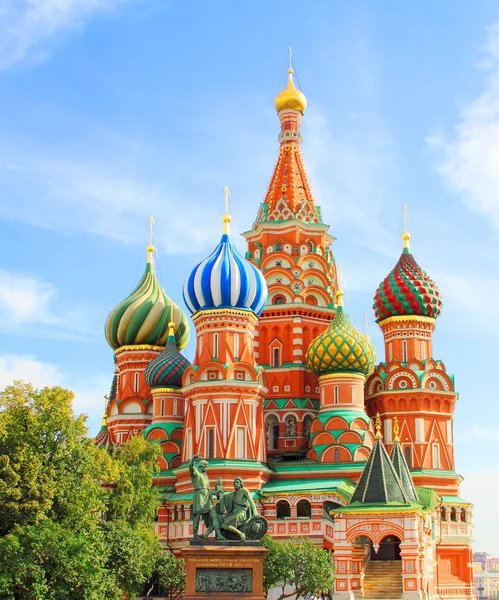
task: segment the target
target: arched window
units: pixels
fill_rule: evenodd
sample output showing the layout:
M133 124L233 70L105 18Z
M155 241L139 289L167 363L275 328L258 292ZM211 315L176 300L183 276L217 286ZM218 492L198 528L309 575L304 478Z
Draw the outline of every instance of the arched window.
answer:
M311 518L311 505L309 501L305 499L303 499L298 502L297 507L297 517L302 518Z
M440 469L440 449L438 443L434 443L432 447L432 468L435 469Z
M467 522L467 513L465 508L462 508L461 511L461 521L463 522Z
M455 507L452 507L451 510L450 515L451 519L450 520L454 522L457 522L457 511Z
M277 450L279 442L279 422L277 416L273 414L269 414L266 420L266 430L267 450Z
M309 305L317 306L318 305L318 301L316 297L312 295L310 295L305 298L305 303Z
M218 356L218 333L216 333L214 334L213 343L213 358L217 358Z
M212 429L208 429L207 436L207 458L214 458L214 430Z
M139 391L139 373L135 372L137 373L134 373L134 393L138 393Z
M173 520L176 521L178 521L178 509L176 505L174 508L174 516Z
M236 359L239 358L239 334L235 333L237 334L234 334L234 356Z
M285 304L285 300L284 296L280 295L277 295L279 296L274 297L273 304L276 305L280 305Z
M442 521L446 521L447 519L447 511L445 507L443 505L441 508L441 519Z
M402 343L402 362L407 362L408 358L407 357L407 340L403 340Z
M411 448L408 446L407 445L404 449L404 453L405 459L409 468L412 468L412 457Z
M276 518L279 519L284 519L289 518L291 514L290 507L289 503L285 500L281 500L277 502L276 509Z
M286 428L285 429L285 437L292 438L296 437L297 433L297 420L295 416L293 415L288 415L290 416L286 417L285 424Z
M334 449L333 457L334 463L338 463L341 462L340 455L340 450L338 449Z
M275 251L282 251L282 242L277 242L275 245Z
M276 367L280 366L280 348L276 347L274 347L272 351L272 367Z
M303 437L308 438L310 433L310 427L313 419L310 415L306 415L304 418L303 423Z

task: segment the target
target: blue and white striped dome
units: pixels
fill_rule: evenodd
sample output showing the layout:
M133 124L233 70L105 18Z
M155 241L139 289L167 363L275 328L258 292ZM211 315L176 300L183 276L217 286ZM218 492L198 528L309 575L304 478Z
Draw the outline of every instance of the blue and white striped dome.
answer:
M185 283L183 293L185 301L192 314L200 310L207 310L221 308L233 308L251 311L258 316L265 306L268 295L267 283L259 269L243 258L231 242L228 234L224 234L220 242L211 255L194 268Z

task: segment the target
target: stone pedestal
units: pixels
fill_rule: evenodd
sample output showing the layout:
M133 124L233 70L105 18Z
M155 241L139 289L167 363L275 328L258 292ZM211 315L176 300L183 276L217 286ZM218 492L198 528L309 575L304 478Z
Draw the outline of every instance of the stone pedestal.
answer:
M186 563L186 587L184 600L245 599L250 600L265 600L266 597L263 590L263 564L264 556L268 551L256 542L222 542L215 540L197 540L182 549L182 555Z

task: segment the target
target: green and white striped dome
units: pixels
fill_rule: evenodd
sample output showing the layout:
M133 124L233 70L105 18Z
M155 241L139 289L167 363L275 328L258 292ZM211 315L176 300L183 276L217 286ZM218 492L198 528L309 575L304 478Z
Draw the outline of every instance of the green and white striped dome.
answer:
M114 349L128 345L142 345L165 346L168 336L168 324L172 318L175 324L175 340L179 349L185 347L189 338L189 324L186 316L167 295L157 280L152 260L153 247L148 246L148 260L144 274L136 287L128 297L118 304L108 317L106 322L105 331L106 338L110 346Z

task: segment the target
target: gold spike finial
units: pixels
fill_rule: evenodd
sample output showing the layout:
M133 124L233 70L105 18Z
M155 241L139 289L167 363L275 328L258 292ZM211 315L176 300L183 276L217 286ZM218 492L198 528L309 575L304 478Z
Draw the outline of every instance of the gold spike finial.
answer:
M154 221L152 216L148 217L150 224L150 235L149 244L147 247L148 257L147 262L152 264L153 260L153 256L154 248L152 241L153 241L153 229Z
M288 46L289 54L289 67L288 74L291 70L291 74L293 70L292 67L292 50L291 45L289 48Z
M172 303L171 307L170 320L168 324L169 330L168 336L174 336L175 334L175 326L174 317L175 305Z
M103 415L102 422L102 427L107 427L107 420L108 418L107 413L106 411Z
M410 250L410 245L409 241L410 239L410 235L408 231L407 230L407 212L406 203L403 203L404 225L404 230L402 234L402 238L404 245L404 249Z
M344 306L343 301L343 297L344 293L342 289L342 267L340 262L338 262L337 265L337 291L335 296L336 300L337 307L342 307Z
M381 428L381 420L379 412L376 413L375 424L375 438L378 439L382 439Z
M367 312L364 312L364 330L365 336L369 338L368 323L368 317Z
M395 415L394 419L393 436L394 436L393 439L394 442L398 442L400 441L399 436L399 430L398 419Z
M229 232L229 224L231 220L231 218L228 211L229 211L229 200L230 192L228 186L224 186L225 200L225 213L222 220L223 220L224 226L224 234L228 234Z

